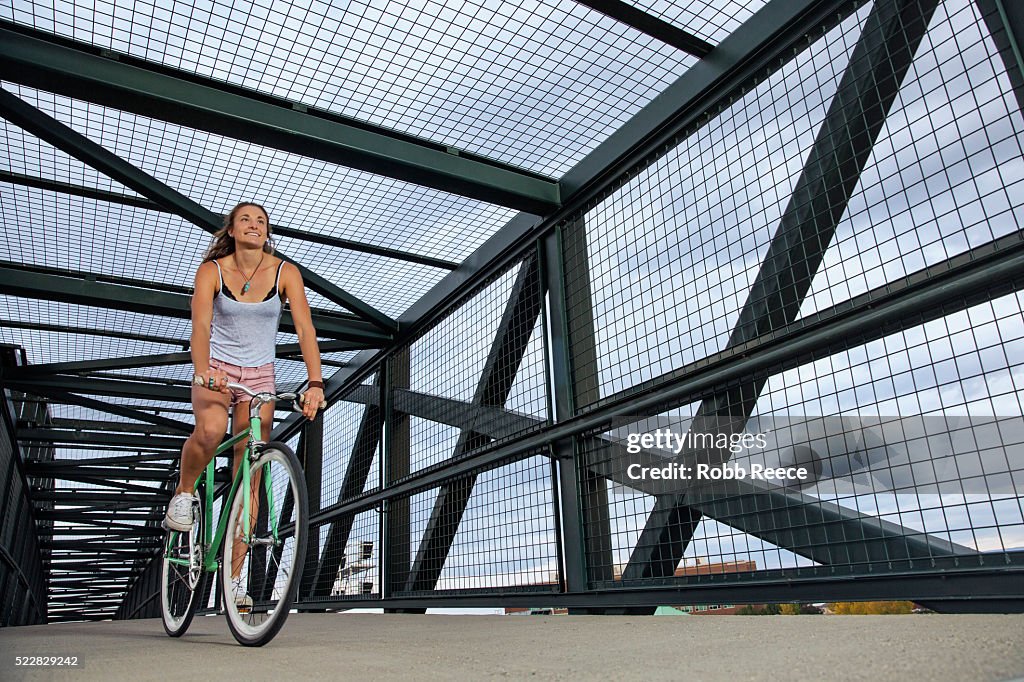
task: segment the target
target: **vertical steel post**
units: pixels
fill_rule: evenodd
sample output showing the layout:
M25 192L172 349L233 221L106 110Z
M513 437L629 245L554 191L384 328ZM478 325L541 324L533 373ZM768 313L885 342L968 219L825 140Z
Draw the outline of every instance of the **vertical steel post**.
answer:
M304 471L304 478L308 493L310 515L316 514L321 508L324 419L323 413L318 413L315 419L304 424L301 430L298 447L299 455ZM320 553L320 534L316 529L310 528L298 601L311 597Z
M389 357L386 413L385 418L386 428L383 450L386 454L382 465L385 470L385 487L409 475L411 452L410 415L394 409L393 395L396 390L410 388L410 349L407 345ZM396 586L404 586L407 582L411 566L410 555L410 497L386 500L383 504L383 522L385 534L382 558L382 595L386 601ZM424 609L410 610L422 613Z
M573 415L573 403L568 334L566 318L560 229L543 237L540 245L542 286L546 289L548 302L544 317L546 330L545 347L548 367L549 403L552 416L557 423ZM553 467L557 469L557 479L553 483L557 504L557 523L561 557L560 572L563 592L581 592L587 588L584 537L578 476L579 467L572 438L551 443Z

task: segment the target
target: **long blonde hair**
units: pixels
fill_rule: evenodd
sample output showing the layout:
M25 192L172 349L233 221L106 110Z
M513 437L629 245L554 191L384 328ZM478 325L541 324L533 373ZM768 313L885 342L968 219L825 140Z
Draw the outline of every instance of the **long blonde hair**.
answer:
M221 258L230 255L235 252L235 239L229 235L229 228L231 228L239 210L244 207L251 206L260 209L267 218L267 233L268 239L263 248L264 253L273 254L274 250L269 215L263 206L253 202L248 201L237 204L225 217L222 227L214 234L213 239L203 258L203 263Z

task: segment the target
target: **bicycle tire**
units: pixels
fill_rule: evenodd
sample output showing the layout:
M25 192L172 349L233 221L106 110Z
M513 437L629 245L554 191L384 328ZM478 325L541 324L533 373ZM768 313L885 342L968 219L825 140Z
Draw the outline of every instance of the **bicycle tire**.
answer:
M197 489L196 494L200 501L195 513L192 530L188 533L168 530L165 540L162 560L160 586L161 619L166 634L172 637L180 637L187 631L198 608L201 595L206 594L205 585L208 577L202 565L202 543L203 536L202 493ZM186 570L182 565L169 561L172 557L178 559L188 558L194 563Z
M239 486L229 503L228 530L222 551L221 582L224 610L230 630L237 641L244 646L263 646L275 637L286 620L300 583L308 536L308 496L303 472L296 456L285 443L271 442L263 446L251 470L254 479L259 478L252 487L257 501L251 542L241 550L236 550L235 537L240 532L245 491ZM281 533L275 542L268 520L276 517ZM270 476L273 505L266 497L265 476ZM241 564L237 580L232 576L233 562ZM239 599L249 598L250 604L238 604ZM235 552L242 551L240 559Z

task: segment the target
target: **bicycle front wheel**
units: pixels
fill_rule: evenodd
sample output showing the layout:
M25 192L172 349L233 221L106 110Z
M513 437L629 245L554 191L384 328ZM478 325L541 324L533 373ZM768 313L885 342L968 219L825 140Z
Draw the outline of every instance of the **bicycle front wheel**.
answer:
M261 646L272 640L284 623L299 586L307 543L308 505L306 485L299 462L288 446L279 442L271 442L264 446L251 470L251 485L248 491L239 486L229 503L228 533L224 541L221 571L221 582L225 612L230 630L238 642L247 646ZM249 519L245 519L244 502L247 494L250 501Z

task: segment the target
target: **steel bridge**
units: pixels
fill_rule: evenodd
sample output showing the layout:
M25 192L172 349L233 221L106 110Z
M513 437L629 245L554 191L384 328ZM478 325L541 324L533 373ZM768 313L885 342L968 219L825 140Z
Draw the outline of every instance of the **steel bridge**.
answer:
M1010 437L986 441L985 428L1024 415L1024 116L1024 5L1006 0L765 0L726 3L599 0L460 3L57 3L33 0L0 6L0 105L7 152L0 159L0 331L4 426L0 431L0 626L158 616L160 526L184 438L191 432L189 326L191 276L224 211L240 199L267 205L280 254L305 276L324 359L330 408L312 423L280 410L273 437L292 443L305 465L313 524L297 606L307 612L372 607L413 614L434 607L567 607L574 613L652 613L657 606L908 599L938 611L1020 611L1024 600L1024 445ZM756 419L919 417L969 420L927 439L889 434L882 445L808 451L822 478L797 487L738 481L689 488L630 477L629 464L667 462L654 447L631 452L621 435L653 419L745 429ZM290 316L285 314L278 340L278 385L290 388L306 377ZM730 453L689 450L682 460L728 462Z

